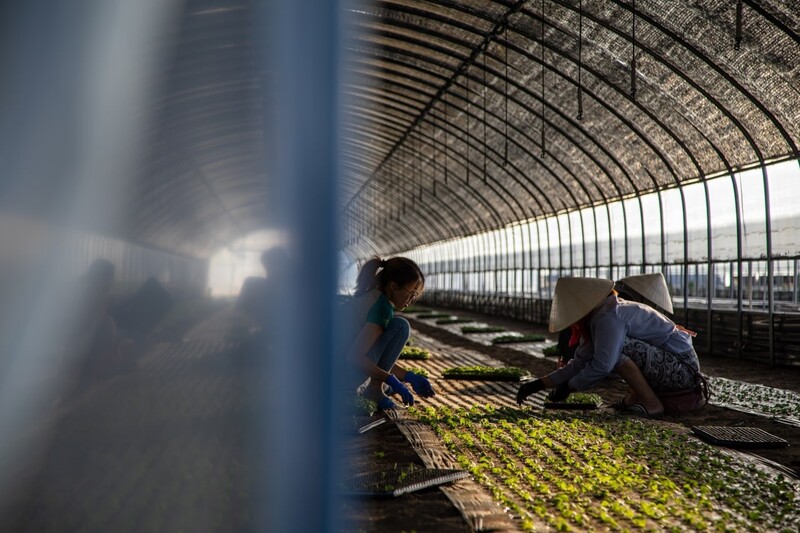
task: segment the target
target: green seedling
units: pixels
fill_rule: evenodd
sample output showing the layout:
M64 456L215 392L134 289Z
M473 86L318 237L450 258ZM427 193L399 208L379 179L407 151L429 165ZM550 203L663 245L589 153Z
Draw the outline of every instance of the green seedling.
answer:
M551 345L553 346L549 346L542 349L543 355L546 357L557 357L559 354L558 346L556 345Z
M415 317L418 319L430 319L449 318L451 315L443 313L433 312L428 312L426 313L419 314Z
M487 380L518 381L523 376L528 374L528 372L517 367L502 367L498 368L476 365L471 366L460 366L447 369L441 374L448 379L464 379Z
M402 350L400 354L400 359L415 360L425 360L430 359L431 355L429 351L421 348L409 346L405 346Z
M795 531L800 519L800 489L795 481L739 456L734 456L666 428L610 413L595 412L580 415L524 410L486 405L469 408L430 407L410 409L408 414L429 425L461 467L470 472L517 521L521 530L530 531L537 527L555 530L644 530Z
M489 333L503 332L507 330L502 327L496 326L465 326L461 328L463 334Z
M457 324L462 323L466 323L475 322L472 319L455 317L451 317L449 318L444 318L436 320L436 324L440 325Z
M495 344L518 343L527 342L537 342L546 340L546 336L539 334L528 334L526 335L506 335L493 338L491 343Z

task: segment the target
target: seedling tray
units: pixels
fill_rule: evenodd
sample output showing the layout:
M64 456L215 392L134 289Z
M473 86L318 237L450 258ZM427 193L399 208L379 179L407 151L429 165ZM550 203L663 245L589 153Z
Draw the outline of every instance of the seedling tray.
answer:
M572 394L564 401L546 401L543 406L548 409L575 410L587 410L596 409L601 405L602 400L597 394L577 392Z
M518 382L524 377L528 377L528 373L516 367L500 367L498 368L474 366L472 367L457 367L445 370L442 374L444 379L463 380L488 381L497 381Z
M535 335L524 335L512 336L514 335L496 337L492 339L492 344L505 344L524 343L541 342L546 340L546 336L537 334Z
M497 326L465 326L460 329L463 334L474 334L495 333L499 333L507 331L505 328Z
M354 477L346 481L342 486L343 495L352 496L381 497L394 497L451 482L468 477L469 473L463 470L447 469L430 469L422 468L409 470L405 469L392 468Z
M706 426L694 426L690 428L700 438L712 444L725 446L735 448L778 448L788 446L787 441L758 428L748 427Z
M425 360L430 359L431 356L429 351L421 348L415 347L411 347L407 346L403 348L400 354L400 359L417 360Z

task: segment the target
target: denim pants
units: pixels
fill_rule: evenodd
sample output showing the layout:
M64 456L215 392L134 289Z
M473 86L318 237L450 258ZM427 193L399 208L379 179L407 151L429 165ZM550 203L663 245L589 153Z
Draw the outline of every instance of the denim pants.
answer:
M385 329L383 334L377 339L365 356L372 361L381 369L388 372L392 369L396 362L410 335L410 326L406 319L399 317L394 317L389 323Z

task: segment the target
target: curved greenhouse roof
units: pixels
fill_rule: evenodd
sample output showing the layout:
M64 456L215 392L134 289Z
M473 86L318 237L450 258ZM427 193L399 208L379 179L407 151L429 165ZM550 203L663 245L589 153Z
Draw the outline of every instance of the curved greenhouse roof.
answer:
M354 256L405 251L426 243L472 234L519 221L606 202L781 159L797 157L800 140L800 3L780 0L742 2L739 11L735 2L610 1L598 2L535 0L479 2L417 1L355 2L346 16L350 38L348 42L342 201L346 207L344 244Z

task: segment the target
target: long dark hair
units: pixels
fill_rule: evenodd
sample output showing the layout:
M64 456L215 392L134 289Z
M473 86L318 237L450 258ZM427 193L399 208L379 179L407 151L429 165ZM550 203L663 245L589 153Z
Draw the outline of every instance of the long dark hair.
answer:
M374 257L366 262L362 267L357 278L355 290L355 295L359 296L377 287L379 290L383 290L390 282L394 282L400 286L413 282L420 281L424 284L424 276L418 265L410 259L403 257L395 257L384 261L378 257Z

